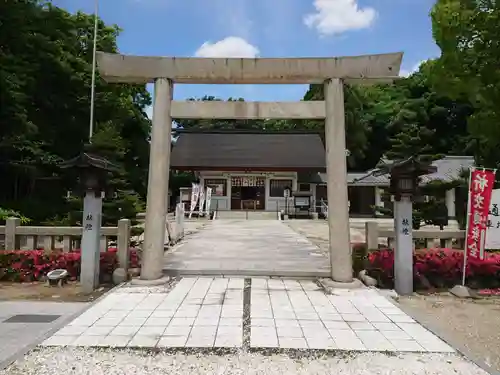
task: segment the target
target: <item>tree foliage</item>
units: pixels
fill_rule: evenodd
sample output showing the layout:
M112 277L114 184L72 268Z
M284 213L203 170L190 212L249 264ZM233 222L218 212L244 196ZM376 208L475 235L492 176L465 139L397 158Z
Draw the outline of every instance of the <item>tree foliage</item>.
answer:
M220 119L215 120L213 119L174 119L179 129L198 129L229 130L233 129L244 130L255 130L264 128L264 122L260 120L248 120L244 119L240 120ZM201 99L191 98L187 100L191 101L221 101L221 99L213 96L203 96ZM243 102L244 98L228 98L227 102Z
M498 104L500 100L500 68L498 62L500 58L500 4L495 0L438 0L431 13L434 37L441 50L441 57L432 65L431 74L433 83L437 90L445 95L455 98L466 97L475 109L468 120L471 137L474 142L476 156L479 162L488 167L498 167L500 156L498 149L500 142L500 110Z
M68 219L66 213L71 205L66 199L66 191L72 189L63 177L63 171L58 168L58 163L77 155L88 140L89 132L90 92L93 31L94 17L80 12L72 14L49 3L33 0L0 2L0 101L0 174L4 183L0 186L0 205L18 211L38 222L54 218L58 220ZM115 203L114 208L127 211L122 216L134 216L140 205L140 198L144 196L149 146L148 142L150 122L143 111L152 101L144 86L120 85L108 85L98 78L96 84L95 117L95 131L93 142L123 167L122 173L114 178L114 184L119 190L119 196L127 196L128 203ZM115 25L105 25L100 19L97 45L99 50L117 52L116 38L121 30ZM116 220L117 215L110 215L111 211L104 209L104 222Z

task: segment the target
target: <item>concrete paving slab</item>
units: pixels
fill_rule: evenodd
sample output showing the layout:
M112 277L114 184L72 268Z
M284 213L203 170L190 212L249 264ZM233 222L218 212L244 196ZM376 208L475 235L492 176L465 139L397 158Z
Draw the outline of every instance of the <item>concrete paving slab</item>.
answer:
M191 236L183 243L166 253L164 270L169 275L230 275L234 274L245 276L326 277L330 274L329 258L318 247L280 221L265 220L222 220L214 222L209 226ZM282 289L286 288L282 283Z
M315 283L305 280L299 280L292 283L278 279L252 279L247 289L242 278L233 279L193 277L183 279L168 293L134 292L134 288L120 288L106 297L44 342L44 346L122 347L197 348L225 347L299 349L410 352L438 352L451 353L455 350L403 312L375 289L338 290L334 295L327 295ZM122 312L118 316L108 317L109 312ZM122 305L120 310L114 310L118 304ZM171 311L164 316L163 311ZM163 310L167 305L170 310Z
M284 349L331 349L369 351L387 351L454 352L455 350L429 331L416 322L374 289L363 288L354 290L339 290L333 295L327 295L312 282L300 281L301 289L281 290L282 281L270 279L267 283L267 296L263 291L262 279L251 279L260 289L251 293L251 347L257 348L264 345L266 338L272 337L269 345L275 345L274 336L278 335L278 341L275 346ZM305 309L317 314L308 314L306 319L299 317Z
M158 292L156 287L147 288L137 287L119 288L43 342L41 346L124 347L214 347L242 347L243 291L244 279L183 278L170 292ZM224 316L223 311L231 312L230 317ZM215 303L211 297L218 297ZM199 304L191 304L195 299ZM107 317L112 312L114 317Z

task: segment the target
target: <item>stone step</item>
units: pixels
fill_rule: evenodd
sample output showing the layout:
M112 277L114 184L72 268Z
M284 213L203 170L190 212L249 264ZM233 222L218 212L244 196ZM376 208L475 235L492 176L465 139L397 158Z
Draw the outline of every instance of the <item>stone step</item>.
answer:
M277 220L277 213L269 211L241 211L232 210L230 211L218 211L216 217L217 220L237 219L246 220L244 219L253 220Z
M223 278L234 277L282 277L292 279L313 279L330 277L332 273L328 270L313 270L315 271L307 270L286 270L264 269L257 269L253 270L249 269L200 269L164 267L163 274L167 276L174 277L180 276L185 277L212 276L225 277Z

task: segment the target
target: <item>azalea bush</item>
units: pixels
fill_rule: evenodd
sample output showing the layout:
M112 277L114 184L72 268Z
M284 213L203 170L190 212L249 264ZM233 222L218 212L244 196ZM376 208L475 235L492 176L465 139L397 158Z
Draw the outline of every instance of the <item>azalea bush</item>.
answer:
M71 252L65 253L61 251L55 251L49 254L42 250L26 250L0 251L0 280L17 281L23 282L43 280L44 276L52 270L61 268L67 270L71 279L76 280L80 274L81 262L81 251L78 249ZM100 253L100 277L101 281L112 274L117 267L117 248L110 248L108 251ZM129 268L137 268L140 266L137 251L131 248Z
M414 252L413 257L413 270L415 285L417 289L423 288L427 289L432 287L437 288L451 287L461 283L462 277L464 257L463 252L452 249L439 248L437 249L420 249ZM500 253L486 253L484 260L468 258L466 269L466 280L468 285L474 288L496 288L500 287ZM367 259L367 268L368 274L378 280L380 286L385 287L392 288L394 284L394 251L391 249L382 249L369 252Z
M351 244L351 253L353 268L353 276L358 277L359 272L366 269L368 265L368 258L369 250L366 243L361 242ZM379 249L383 249L384 247L383 245L379 245Z

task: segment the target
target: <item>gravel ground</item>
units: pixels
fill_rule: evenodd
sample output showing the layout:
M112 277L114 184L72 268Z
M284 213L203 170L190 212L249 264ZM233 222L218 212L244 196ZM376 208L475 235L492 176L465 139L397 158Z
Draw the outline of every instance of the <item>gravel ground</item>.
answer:
M133 375L137 374L146 375L168 374L173 375L201 374L205 375L226 374L253 375L262 374L270 375L285 374L289 375L296 374L312 375L317 374L341 374L374 375L378 374L449 375L485 375L486 373L473 364L456 355L422 354L387 355L379 353L345 354L333 354L329 356L289 356L282 354L266 355L255 353L248 353L217 355L213 354L151 353L129 350L119 351L108 349L46 348L33 352L4 370L0 371L0 375L59 375L88 374L97 375L101 374L112 375L122 374Z
M450 295L431 295L427 296L417 295L410 297L400 297L399 302L407 313L413 314L425 325L435 329L445 339L454 346L468 354L473 360L482 362L500 372L500 299L465 300L456 298Z
M62 288L48 286L43 282L30 282L26 283L12 282L0 282L0 301L27 300L31 300L57 302L90 302L98 298L112 288L112 285L106 285L102 286L97 290L90 294L84 293L79 283L74 281L70 281Z

